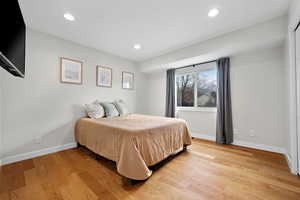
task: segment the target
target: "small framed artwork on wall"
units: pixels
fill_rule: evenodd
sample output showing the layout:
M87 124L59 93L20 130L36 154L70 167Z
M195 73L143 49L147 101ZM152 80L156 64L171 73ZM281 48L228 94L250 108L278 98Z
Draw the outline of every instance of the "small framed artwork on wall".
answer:
M122 72L122 88L124 89L128 89L133 90L134 88L134 74L130 72Z
M112 68L109 67L97 66L97 68L96 72L97 70L96 74L97 72L96 79L96 85L100 87L112 87Z
M76 84L81 85L83 81L82 78L83 80L83 62L81 61L76 60L62 57L60 59L60 63L61 73L60 71L61 77L61 83Z

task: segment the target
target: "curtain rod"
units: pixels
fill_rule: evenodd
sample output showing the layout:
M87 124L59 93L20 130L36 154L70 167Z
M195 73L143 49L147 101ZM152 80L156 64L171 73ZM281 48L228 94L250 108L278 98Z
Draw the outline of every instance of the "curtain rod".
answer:
M206 64L214 62L218 61L217 60L213 60L211 61L210 61L199 63L186 66L177 68L175 68L175 70L180 69L191 67L194 67L198 65Z
M294 31L296 32L300 25L300 22L299 22L296 27Z

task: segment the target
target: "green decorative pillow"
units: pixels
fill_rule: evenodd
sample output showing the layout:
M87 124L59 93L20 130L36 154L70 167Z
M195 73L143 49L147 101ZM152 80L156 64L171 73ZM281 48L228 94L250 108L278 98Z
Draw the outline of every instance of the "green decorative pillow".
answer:
M122 100L116 100L114 103L117 109L120 114L120 116L122 116L130 114L130 113L124 101Z
M115 103L105 102L101 102L100 104L102 105L105 111L106 117L110 118L119 116L120 115L115 105L113 104Z

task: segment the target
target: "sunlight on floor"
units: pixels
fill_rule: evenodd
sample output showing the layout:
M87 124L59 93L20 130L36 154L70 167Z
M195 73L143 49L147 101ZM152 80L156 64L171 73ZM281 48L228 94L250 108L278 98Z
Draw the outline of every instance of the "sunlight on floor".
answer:
M202 157L211 159L215 159L215 156L213 156L206 154L198 152L191 150L189 150L189 152L195 155Z

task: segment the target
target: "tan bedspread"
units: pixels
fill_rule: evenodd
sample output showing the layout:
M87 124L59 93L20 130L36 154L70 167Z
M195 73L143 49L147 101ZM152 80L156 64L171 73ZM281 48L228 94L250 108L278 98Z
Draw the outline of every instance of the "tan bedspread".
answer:
M132 114L127 116L112 118L91 119L85 118L78 120L76 124L75 137L80 144L85 146L94 152L108 159L115 161L117 165L117 169L120 174L131 179L140 180L144 180L151 176L152 172L148 167L156 164L180 149L185 145L191 145L191 138L185 121L180 119L176 119L160 117L135 114Z

